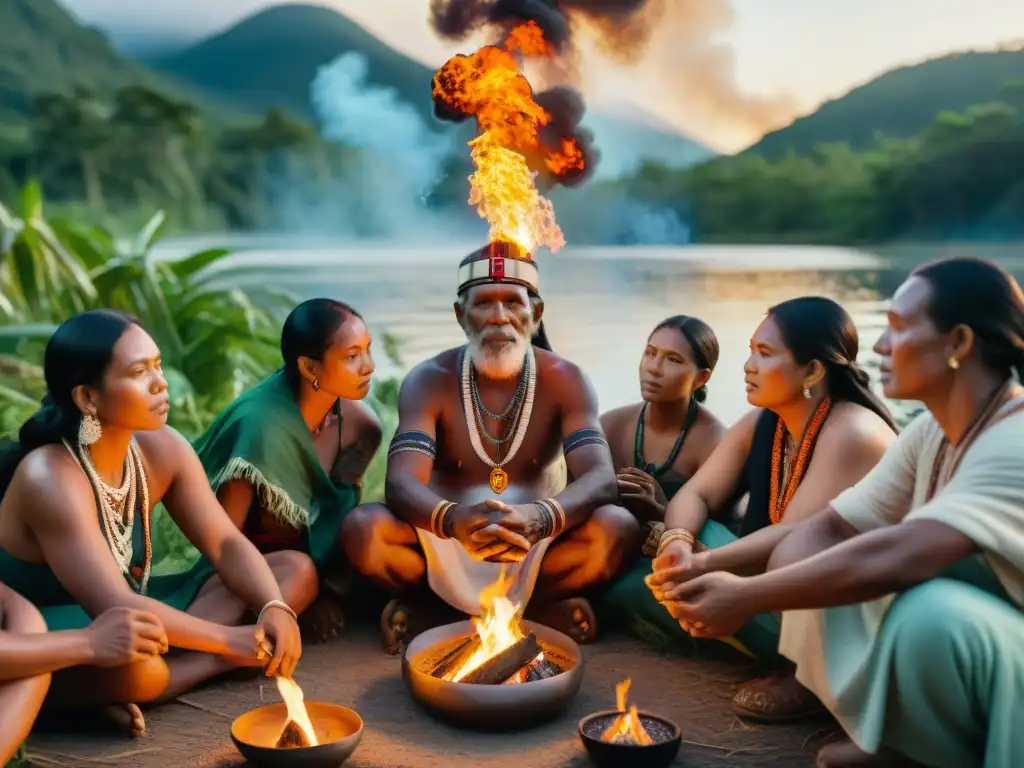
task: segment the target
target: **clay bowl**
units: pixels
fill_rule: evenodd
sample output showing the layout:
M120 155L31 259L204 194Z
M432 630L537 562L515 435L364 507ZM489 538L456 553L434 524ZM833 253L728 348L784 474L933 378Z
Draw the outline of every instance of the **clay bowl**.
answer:
M649 745L636 745L604 742L600 740L600 734L622 713L614 710L608 710L592 714L579 721L578 734L591 760L597 768L666 768L674 762L681 745L681 731L677 725L665 719L643 711L638 712L641 721L656 743Z
M285 768L338 768L355 752L363 734L363 722L357 713L347 707L319 702L306 702L306 708L320 744L314 747L286 749L278 749L274 746L287 720L286 705L282 703L261 707L239 716L232 724L231 737L239 752L252 765Z
M436 645L447 645L474 632L474 625L469 621L462 621L430 630L419 635L409 644L402 661L403 677L416 703L437 719L462 727L494 731L516 730L529 727L554 718L562 712L580 689L584 673L584 661L578 645L565 634L545 626L524 621L521 626L525 634L533 632L542 645L555 650L568 664L565 672L547 679L512 685L481 685L451 682L433 677L419 666L424 659L436 654Z

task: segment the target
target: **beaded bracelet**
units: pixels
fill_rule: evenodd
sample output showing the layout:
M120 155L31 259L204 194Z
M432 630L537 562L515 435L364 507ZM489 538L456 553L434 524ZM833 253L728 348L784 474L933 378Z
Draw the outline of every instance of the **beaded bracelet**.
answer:
M680 528L666 530L662 535L658 547L657 554L660 555L667 545L673 541L678 540L684 541L692 547L695 543L695 537L690 531Z
M642 548L642 553L646 556L654 558L658 553L662 536L665 530L665 526L663 522L652 521L645 526L649 531Z
M544 501L538 501L534 503L540 513L540 527L538 533L538 541L550 537L554 527L554 514L549 506Z
M445 500L441 500L432 510L430 524L430 529L432 534L441 539L449 538L445 531L446 516L449 510L455 506L455 502Z
M552 533L552 537L557 537L566 529L566 515L563 507L555 498L545 498L540 501L547 504L554 514L554 527Z
M265 604L259 613L256 624L259 624L267 611L272 608L280 608L290 615L293 620L297 620L297 615L295 611L283 601L275 599Z

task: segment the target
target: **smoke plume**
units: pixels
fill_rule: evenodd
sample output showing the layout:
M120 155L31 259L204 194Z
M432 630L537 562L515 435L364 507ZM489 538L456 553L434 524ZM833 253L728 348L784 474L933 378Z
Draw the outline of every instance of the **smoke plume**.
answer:
M735 22L731 0L431 0L431 22L437 34L458 41L475 31L485 30L498 40L517 24L531 20L539 26L554 49L566 84L580 85L586 59L594 55L632 69L627 87L629 99L638 104L657 104L662 115L676 124L703 124L712 135L722 132L749 139L787 123L798 110L791 98L755 98L739 90L735 75L735 57L730 47L718 40ZM604 90L601 83L587 83L587 92Z

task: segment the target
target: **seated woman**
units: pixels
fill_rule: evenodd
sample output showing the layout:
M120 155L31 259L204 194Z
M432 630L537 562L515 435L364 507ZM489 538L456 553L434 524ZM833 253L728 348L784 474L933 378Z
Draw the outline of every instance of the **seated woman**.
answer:
M0 765L6 765L17 752L33 726L50 686L52 673L84 664L102 668L114 668L155 659L167 650L167 637L162 625L154 615L127 608L112 608L104 612L86 629L49 632L40 612L24 598L0 583Z
M232 521L264 553L294 550L309 554L322 578L330 560L339 553L338 538L342 518L359 503L361 479L381 442L382 426L372 410L358 401L369 393L374 364L371 355L371 336L360 315L348 305L329 299L311 299L297 306L288 316L282 330L281 349L285 367L234 400L194 444L216 495ZM342 620L334 601L322 600L310 615L320 640L335 633Z
M604 598L602 607L612 621L619 617L630 617L634 593L644 590L643 581L651 571L651 563L664 529L666 505L707 460L726 432L725 426L701 404L706 400L708 383L719 357L719 343L712 329L698 318L680 315L668 318L655 327L648 339L639 366L641 402L609 411L601 416L601 424L609 443L617 474L620 503L636 516L644 530L643 559L613 585ZM633 627L643 635L646 624L638 621Z
M263 557L223 513L188 442L166 425L169 401L158 347L134 319L113 311L97 310L71 317L54 332L45 349L44 368L48 393L40 410L22 426L17 442L0 459L0 580L39 608L50 630L78 629L108 609L122 607L153 613L163 625L170 646L197 652L144 660L108 670L89 665L55 672L49 698L54 706L85 708L114 705L104 710L123 725L139 732L144 724L135 703L175 696L207 678L241 666L259 666L270 637L274 651L266 672L290 675L302 652L295 616L316 597L315 571L308 557L293 551ZM149 526L152 507L162 500L176 524L204 556L191 570L178 574L151 577L152 551ZM256 626L236 626L248 616L256 616Z
M687 560L693 553L695 543L714 549L737 539L727 528L710 518L743 491L750 493L740 532L743 537L770 526L775 536L821 508L830 499L865 476L896 437L891 415L869 388L866 374L857 367L858 335L850 317L837 303L822 297L802 297L772 307L751 338L749 357L744 367L748 402L757 408L732 426L709 459L669 504L658 555L653 564L655 574ZM791 671L759 679L740 689L733 702L738 713L753 719L774 721L791 719L821 710L818 701L795 681ZM769 614L755 617L729 641L764 662L777 663L779 621ZM632 596L636 619L648 622L677 644L686 641L687 635L647 589Z
M695 555L658 587L670 611L693 634L712 637L729 634L754 612L783 611L780 651L797 664L797 676L826 703L851 740L822 748L817 764L826 768L875 764L887 746L920 763L939 768L1024 766L1024 738L1019 707L1024 690L1024 393L1011 374L1024 375L1024 295L1013 278L998 266L979 260L958 257L922 266L897 290L888 314L888 325L878 342L884 392L888 397L922 402L927 408L903 433L872 472L813 517L792 527L781 540L759 535L723 549ZM765 565L770 572L744 579L734 574Z

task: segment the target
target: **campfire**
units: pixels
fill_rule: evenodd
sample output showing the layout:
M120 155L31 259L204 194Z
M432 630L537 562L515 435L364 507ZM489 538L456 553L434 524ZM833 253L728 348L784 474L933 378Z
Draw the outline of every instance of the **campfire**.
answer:
M616 710L621 713L601 735L600 740L604 742L615 743L625 743L639 745L649 745L654 743L641 721L636 705L632 705L627 709L626 704L631 681L629 677L616 685Z
M279 691L285 704L288 718L282 731L275 744L276 749L285 749L318 746L317 737L304 702L303 690L292 680L278 675L275 679Z
M494 685L520 684L549 678L564 671L562 666L547 658L539 640L534 633L524 634L520 620L520 607L509 600L507 594L510 583L502 569L497 581L484 590L480 595L481 615L473 620L475 633L461 640L430 667L429 672L433 677L456 683Z

